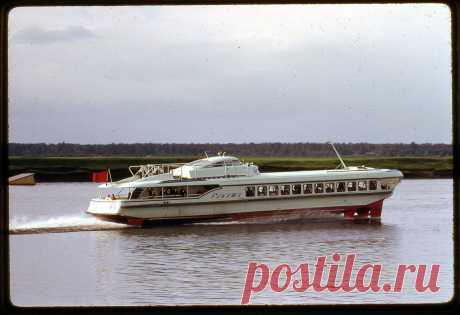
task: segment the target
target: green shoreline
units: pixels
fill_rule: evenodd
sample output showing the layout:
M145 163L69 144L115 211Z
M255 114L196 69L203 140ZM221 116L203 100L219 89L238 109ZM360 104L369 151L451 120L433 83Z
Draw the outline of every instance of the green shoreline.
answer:
M128 165L163 163L184 163L203 157L197 156L81 156L73 157L9 156L9 176L20 173L31 172L35 173L38 182L68 181L91 181L91 172L110 168L114 181L129 176ZM371 167L397 169L401 170L407 178L453 178L453 157L428 156L424 157L405 156L387 157L365 156L348 156L342 158L347 165L365 165ZM285 171L331 169L335 168L340 163L336 157L239 157L245 161L254 162L261 171Z

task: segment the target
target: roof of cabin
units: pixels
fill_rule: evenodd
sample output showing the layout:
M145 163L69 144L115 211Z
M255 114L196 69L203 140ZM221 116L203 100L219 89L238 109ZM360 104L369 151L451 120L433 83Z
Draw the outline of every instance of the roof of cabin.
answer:
M223 155L225 156L214 156L197 160L190 162L184 165L190 166L203 167L210 165L215 164L222 162L233 161L238 161L239 159L233 156L227 156Z

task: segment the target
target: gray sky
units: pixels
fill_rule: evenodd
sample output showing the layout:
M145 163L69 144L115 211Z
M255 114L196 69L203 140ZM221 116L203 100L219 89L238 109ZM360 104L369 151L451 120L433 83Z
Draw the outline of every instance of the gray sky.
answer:
M450 9L443 4L384 4L378 5L212 6L17 8L9 14L9 58L10 142L52 142L97 143L126 142L375 142L451 142L451 70Z

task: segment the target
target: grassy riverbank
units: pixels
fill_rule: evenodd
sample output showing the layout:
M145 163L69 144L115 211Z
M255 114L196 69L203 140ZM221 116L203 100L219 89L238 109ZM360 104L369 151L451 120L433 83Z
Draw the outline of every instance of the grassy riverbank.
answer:
M10 156L9 161L9 176L24 172L34 172L38 181L90 181L92 171L110 168L115 181L129 175L128 166L151 163L178 163L187 162L201 157L195 156L94 156L70 157L36 157ZM452 177L453 157L439 157L435 156L423 157L386 157L354 156L344 158L346 165L363 165L381 168L392 168L401 170L407 178L447 178ZM261 171L285 171L330 169L335 168L340 162L334 157L241 157L242 160L253 162L258 165Z

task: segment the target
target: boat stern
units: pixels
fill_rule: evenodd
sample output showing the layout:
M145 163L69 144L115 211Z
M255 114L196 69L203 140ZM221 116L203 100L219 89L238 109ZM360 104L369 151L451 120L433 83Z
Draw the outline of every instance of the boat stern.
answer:
M121 213L121 209L123 201L121 200L102 199L98 198L95 198L91 200L86 213L90 214L102 220L110 222L126 224L136 226L142 226L144 222L143 219L126 216Z
M87 213L95 215L118 215L120 214L121 202L120 200L115 200L105 199L95 198L91 200L89 205L86 211Z

